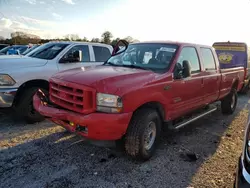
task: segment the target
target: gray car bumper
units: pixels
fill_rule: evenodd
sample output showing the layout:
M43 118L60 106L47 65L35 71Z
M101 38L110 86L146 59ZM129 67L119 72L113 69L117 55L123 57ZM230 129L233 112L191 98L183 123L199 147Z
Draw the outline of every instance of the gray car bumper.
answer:
M16 93L18 89L17 88L13 88L11 89L0 89L0 108L2 108L11 107L15 97Z

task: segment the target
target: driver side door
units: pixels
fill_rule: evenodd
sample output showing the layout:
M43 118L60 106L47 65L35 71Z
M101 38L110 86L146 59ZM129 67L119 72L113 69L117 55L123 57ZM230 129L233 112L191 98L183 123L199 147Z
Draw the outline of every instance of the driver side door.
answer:
M170 113L171 119L174 119L186 114L198 108L199 108L199 106L203 104L204 97L203 88L203 80L200 60L196 48L191 46L185 46L187 47L183 47L177 61L178 63L182 64L184 60L189 61L191 65L191 76L186 78L174 78L172 85L171 109L172 109Z
M76 45L71 48L59 59L58 66L59 71L67 70L70 69L80 67L91 66L91 59L90 54L89 45ZM67 59L74 56L74 52L75 54L78 50L82 55L82 58L78 61L76 60L72 62L73 61L67 61Z

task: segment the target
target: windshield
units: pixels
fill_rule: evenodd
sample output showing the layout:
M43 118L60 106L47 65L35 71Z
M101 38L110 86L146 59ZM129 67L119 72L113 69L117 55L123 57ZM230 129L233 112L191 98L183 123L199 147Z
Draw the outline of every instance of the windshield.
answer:
M45 44L34 50L34 52L29 53L27 56L35 58L50 60L55 58L63 49L66 49L64 48L70 44L54 43L48 43L46 44Z
M20 54L25 51L28 47L24 45L25 46L17 46L13 45L15 46L10 46L6 47L1 50L0 49L0 54L7 54L9 50L14 50L10 53L13 54L17 54L17 50L19 50Z
M7 52L11 47L12 46L7 46L9 47L6 47L0 50L0 54L6 54Z
M1 50L9 45L1 45L0 43L0 50Z
M126 51L119 54L111 57L106 63L106 65L121 66L151 70L152 71L161 73L166 72L169 68L174 55L178 47L177 45L172 44L150 43L144 43L142 44L130 44L126 50Z
M20 55L21 54L29 47L27 46L19 46L21 47L18 46L15 48L14 49L19 51Z
M32 46L32 47L25 50L22 54L22 55L26 55L27 54L39 46L37 44L36 46Z

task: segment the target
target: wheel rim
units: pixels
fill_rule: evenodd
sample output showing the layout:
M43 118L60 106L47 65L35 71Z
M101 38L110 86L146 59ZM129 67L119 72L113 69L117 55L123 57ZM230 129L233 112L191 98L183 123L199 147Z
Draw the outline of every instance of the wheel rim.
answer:
M150 150L152 147L155 141L156 135L156 123L152 121L147 125L144 135L144 147L146 150Z
M236 101L235 96L233 93L231 104L231 108L233 109L235 104L235 99Z

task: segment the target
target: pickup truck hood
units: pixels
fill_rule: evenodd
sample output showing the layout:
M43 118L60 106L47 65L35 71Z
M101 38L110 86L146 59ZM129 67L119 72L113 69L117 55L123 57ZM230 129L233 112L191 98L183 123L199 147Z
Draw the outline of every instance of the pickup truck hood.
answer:
M117 91L120 95L126 90L133 90L134 88L138 88L146 84L157 76L159 74L153 73L155 72L140 69L128 68L124 67L102 66L96 66L95 68L87 67L77 68L60 72L54 75L54 78L83 85L89 86L93 88L97 89L98 92L117 94Z
M4 56L0 56L0 70L1 72L10 70L23 68L30 67L44 66L48 61L49 60L45 60L36 58L32 58L27 56L11 55L2 55Z

